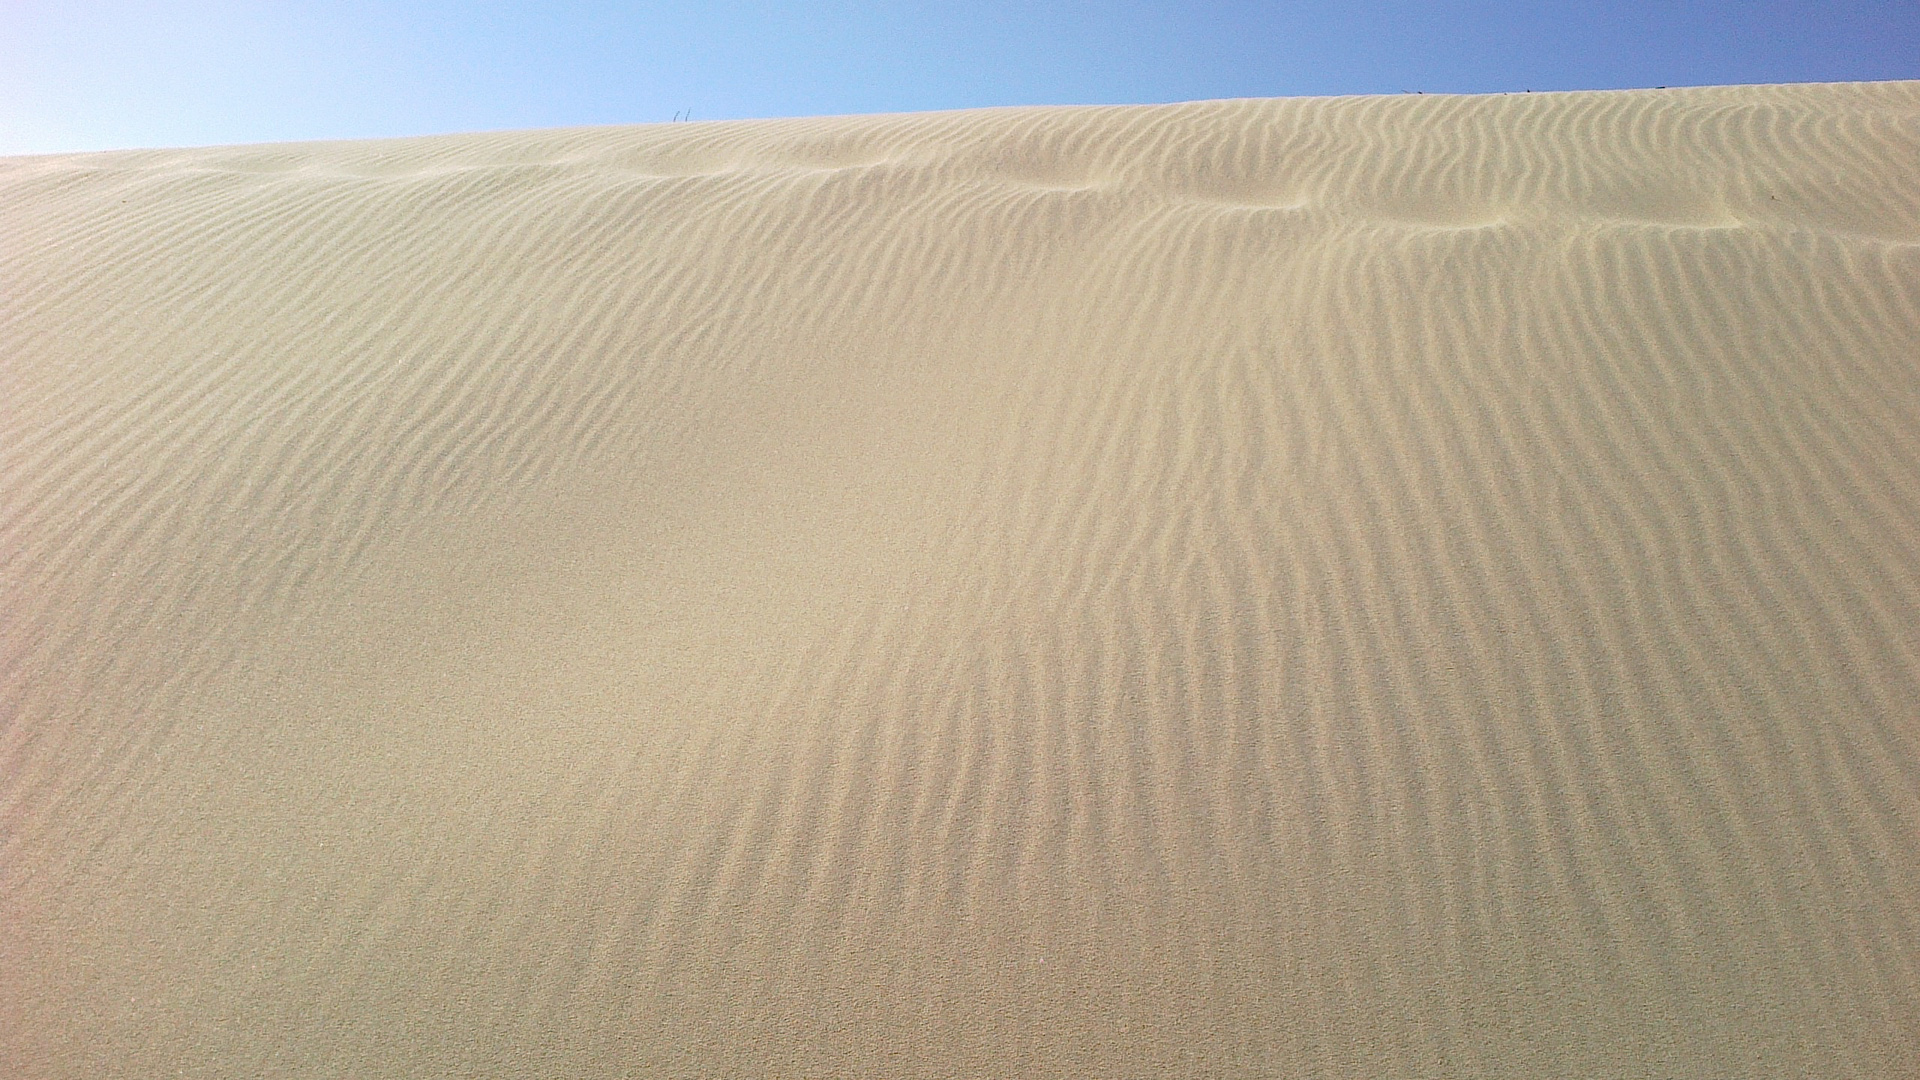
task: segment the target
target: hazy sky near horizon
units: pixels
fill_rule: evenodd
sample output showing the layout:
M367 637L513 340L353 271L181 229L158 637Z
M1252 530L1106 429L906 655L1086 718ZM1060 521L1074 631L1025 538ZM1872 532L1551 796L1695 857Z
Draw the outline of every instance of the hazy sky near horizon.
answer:
M1504 2L1091 2L859 3L722 0L659 3L351 0L324 4L289 0L0 0L0 154L420 134L455 131L666 121L689 111L694 119L912 111L1026 104L1157 102L1211 98L1405 92L1478 92L1920 77L1920 2L1652 2L1553 4Z

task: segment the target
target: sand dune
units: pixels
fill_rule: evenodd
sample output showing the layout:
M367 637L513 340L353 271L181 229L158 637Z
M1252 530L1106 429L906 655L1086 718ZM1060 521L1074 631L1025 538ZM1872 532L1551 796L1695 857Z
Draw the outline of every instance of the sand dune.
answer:
M1252 101L670 125L0 160L0 1074L7 1076L615 1076L1906 1077L1920 1051L1920 82L1501 96Z

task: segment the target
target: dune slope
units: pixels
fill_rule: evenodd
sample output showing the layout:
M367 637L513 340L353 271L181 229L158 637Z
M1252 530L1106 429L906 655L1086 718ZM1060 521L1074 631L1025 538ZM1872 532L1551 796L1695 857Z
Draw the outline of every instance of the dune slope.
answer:
M1909 1076L1920 1047L1920 83L1500 96L1250 101L677 125L0 160L0 1073L13 1078L145 1076Z

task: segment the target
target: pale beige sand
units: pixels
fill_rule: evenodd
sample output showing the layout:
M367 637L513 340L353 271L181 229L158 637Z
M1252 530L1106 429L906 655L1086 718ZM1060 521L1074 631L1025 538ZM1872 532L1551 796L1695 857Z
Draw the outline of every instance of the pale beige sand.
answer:
M1920 82L1517 96L1258 101L644 127L5 160L0 181L0 1076L605 1076L1912 1077L1920 1060Z

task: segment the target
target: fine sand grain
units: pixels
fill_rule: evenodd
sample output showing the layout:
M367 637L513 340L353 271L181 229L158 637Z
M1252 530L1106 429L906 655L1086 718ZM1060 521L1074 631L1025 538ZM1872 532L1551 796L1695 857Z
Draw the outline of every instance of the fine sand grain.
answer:
M1920 82L1501 96L1282 100L692 124L0 160L0 1074L8 1078L574 1076L1912 1077L1920 1058Z

